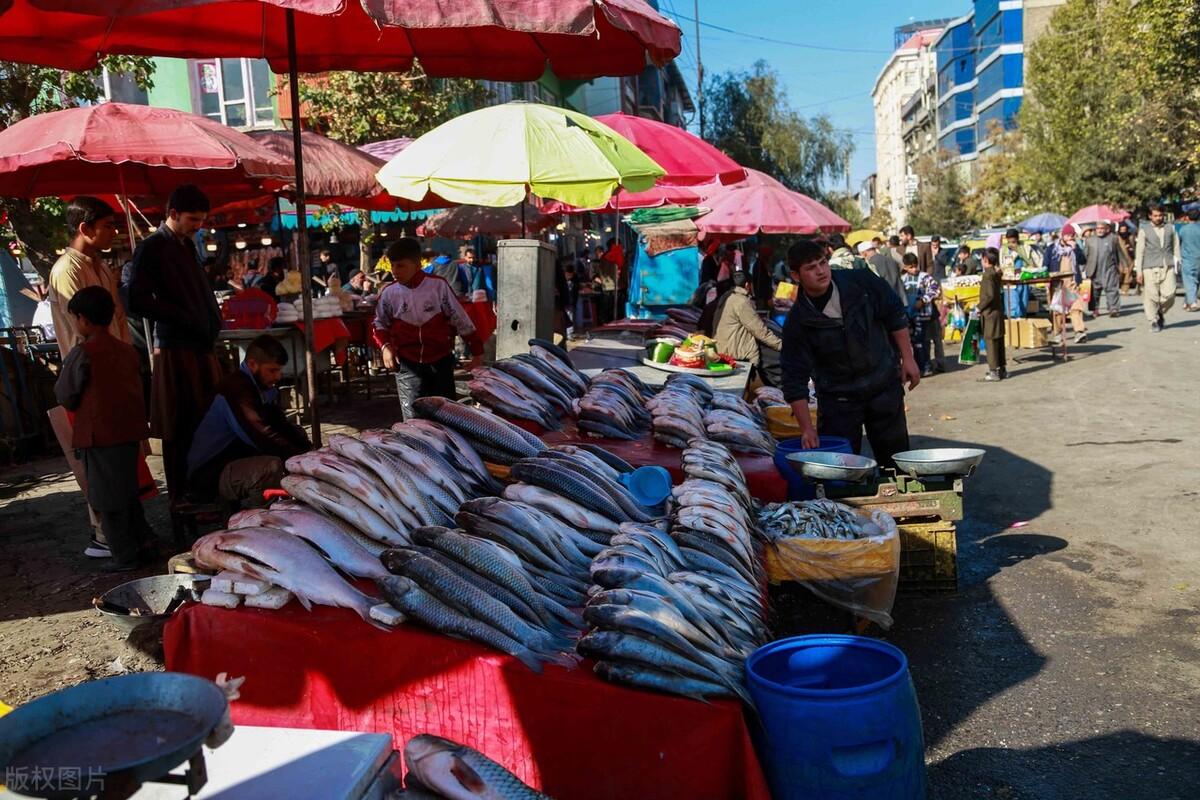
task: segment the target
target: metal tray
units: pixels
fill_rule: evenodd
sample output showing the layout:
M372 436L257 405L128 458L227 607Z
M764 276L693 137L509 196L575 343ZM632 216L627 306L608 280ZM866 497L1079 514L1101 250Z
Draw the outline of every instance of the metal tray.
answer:
M984 449L970 448L934 448L905 451L894 455L894 460L898 468L914 477L929 476L946 476L965 477L970 475L982 460L986 453Z
M105 786L133 786L159 778L197 753L205 740L227 713L228 703L222 691L211 681L185 673L136 673L84 683L29 702L0 719L0 773L8 776L9 789L31 797L54 798L80 796L80 781L90 781L90 793L103 793ZM11 777L30 776L18 786ZM57 780L39 780L33 776L57 776Z
M732 367L727 370L718 370L716 371L707 369L683 367L662 363L656 362L648 358L643 358L641 362L645 365L662 371L697 375L702 377L717 378L724 377L736 373L741 369L740 365Z
M797 452L788 454L785 458L798 465L799 472L805 477L816 481L835 480L858 482L866 479L874 474L878 466L875 460L858 455L832 452Z
M199 600L199 594L212 579L207 575L185 574L171 574L150 576L133 580L119 585L100 596L95 603L97 610L108 620L127 634L146 625L163 623L178 606L181 599Z

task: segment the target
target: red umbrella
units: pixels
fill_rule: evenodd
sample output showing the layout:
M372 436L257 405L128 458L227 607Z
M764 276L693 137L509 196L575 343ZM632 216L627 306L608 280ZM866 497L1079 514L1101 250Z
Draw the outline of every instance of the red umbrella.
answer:
M442 212L427 219L417 230L419 236L437 236L454 239L467 239L481 234L497 236L522 236L524 231L528 232L545 230L556 224L556 218L540 211L528 202L523 209L519 206L504 208L495 208L465 205Z
M674 185L691 185L713 183L732 184L746 179L747 171L719 149L681 128L651 119L616 113L595 118L628 139L666 170L666 175L660 179L660 183Z
M389 194L378 183L375 176L385 162L379 158L311 131L302 131L302 146L306 160L305 181L307 202L320 205L339 204L363 209L388 210L395 208L400 201ZM248 135L270 150L291 162L294 157L291 131L251 131ZM294 194L295 187L293 183L283 191Z
M108 103L53 112L24 119L0 132L0 196L28 197L118 192L123 195L166 197L178 184L192 182L216 195L241 197L270 192L295 180L292 161L281 157L246 135L207 118L171 109L115 103Z
M415 140L410 137L399 137L397 138L372 142L359 146L359 149L386 162L397 155L409 146Z
M557 201L547 201L540 204L542 211L548 214L574 214L587 212L608 213L645 208L654 208L666 205L693 206L702 204L702 197L698 192L700 187L667 185L661 183L643 192L628 193L623 191L609 200L605 205L591 209L576 208Z
M0 0L0 50L6 59L79 70L96 66L98 55L114 54L186 57L233 57L266 58L277 73L290 71L287 14L295 12L295 65L302 73L341 69L406 71L418 57L425 72L437 76L519 81L537 80L548 66L560 78L585 79L605 75L640 75L648 61L663 65L680 53L680 29L641 0L373 0L362 2L347 0L169 0Z
M697 187L704 197L704 202L714 207L719 198L734 190L749 188L765 188L775 192L789 192L797 198L800 205L807 209L812 221L819 227L821 232L849 232L852 228L849 222L822 204L804 194L787 188L784 184L773 177L758 170L746 168L746 180L729 186L711 184L705 187Z
M1069 217L1068 222L1074 224L1095 224L1103 220L1109 221L1115 224L1131 217L1129 212L1112 208L1106 205L1094 204L1079 210Z
M810 234L835 230L849 231L851 226L842 219L843 225L835 225L829 217L820 211L824 207L809 198L781 187L763 186L747 186L724 191L710 202L710 213L695 220L704 237L741 238L759 234Z

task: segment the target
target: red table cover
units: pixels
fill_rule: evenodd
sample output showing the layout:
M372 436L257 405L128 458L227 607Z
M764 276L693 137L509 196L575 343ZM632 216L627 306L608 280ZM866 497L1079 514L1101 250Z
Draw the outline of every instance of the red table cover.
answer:
M599 445L635 466L662 466L670 472L673 482L678 483L685 479L681 464L681 450L660 443L648 433L639 439L631 441L603 438L593 438L579 431L573 418L563 418L563 430L556 432L544 432L539 428L534 432L548 444L583 442ZM787 483L779 473L771 457L734 453L746 477L747 487L752 497L765 502L781 502L787 500Z
M550 665L541 676L504 654L408 625L387 633L365 624L350 610L317 606L309 613L294 602L279 611L187 605L170 618L164 633L166 669L212 678L221 672L246 677L239 699L230 704L234 724L390 733L399 749L413 735L429 732L473 746L504 765L526 782L560 800L655 798L770 798L751 741L740 704L729 701L705 702L611 685L592 674L589 661L572 671Z

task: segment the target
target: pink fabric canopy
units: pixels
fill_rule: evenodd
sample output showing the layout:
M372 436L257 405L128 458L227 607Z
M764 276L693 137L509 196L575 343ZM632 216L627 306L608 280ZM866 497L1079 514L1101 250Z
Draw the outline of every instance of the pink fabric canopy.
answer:
M730 184L747 179L747 171L724 153L709 143L681 128L654 120L620 113L596 116L595 118L629 140L666 170L666 175L659 180L660 184L679 185L692 185L716 182Z
M69 109L30 117L0 132L0 195L16 197L67 196L88 193L106 193L164 198L180 183L194 183L214 195L233 198L269 193L294 181L294 168L290 158L283 158L250 137L208 118L171 109L115 103Z
M640 0L137 0L0 0L0 51L6 59L76 70L94 67L100 55L115 54L205 58L218 57L266 58L277 73L287 74L288 60L285 13L294 10L297 40L297 66L302 73L341 69L406 71L418 59L428 75L516 81L537 80L548 66L561 79L586 79L606 75L640 75L647 62L663 65L680 53L680 28Z
M358 149L386 162L397 155L409 146L415 140L410 137L399 137L397 138L372 142L362 145Z
M705 237L741 238L759 234L813 234L823 232L848 232L851 225L810 198L782 187L764 186L744 186L725 190L706 202L712 211L696 220L696 225Z
M508 236L519 236L553 227L557 222L554 217L544 213L527 202L524 209L524 227L522 223L522 210L520 206L497 208L464 205L436 214L425 221L417 230L419 236L437 236L453 239L467 239L477 235Z
M1096 204L1080 209L1068 218L1068 222L1074 224L1095 224L1103 220L1107 220L1115 224L1131 217L1130 213L1126 211L1112 208L1106 205Z
M307 202L318 205L337 204L366 209L385 210L397 207L400 201L387 193L378 183L375 176L385 162L379 158L311 131L303 131L301 135L305 161L305 185ZM289 162L295 158L291 131L251 131L248 135ZM289 185L284 192L294 191L295 185Z
M611 198L605 205L590 209L582 209L567 205L557 201L547 201L541 204L543 212L549 214L576 214L590 211L597 213L611 213L629 211L641 208L654 208L666 205L691 206L700 205L703 199L698 192L699 187L667 185L661 183L648 190L632 193L620 191Z

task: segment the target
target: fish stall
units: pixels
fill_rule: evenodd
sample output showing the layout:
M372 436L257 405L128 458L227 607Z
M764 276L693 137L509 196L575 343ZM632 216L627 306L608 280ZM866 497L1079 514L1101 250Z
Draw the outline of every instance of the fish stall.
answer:
M716 438L676 438L683 479L652 504L626 486L636 467L593 443L549 445L494 412L440 398L418 398L413 405L417 417L385 429L331 437L327 447L288 460L285 499L233 515L225 529L199 538L191 551L195 568L214 573L199 603L187 602L168 619L163 638L167 668L210 678L222 673L244 679L230 713L235 724L388 733L398 742L433 733L484 753L529 786L557 797L770 796L752 739L743 661L772 637L767 629L763 551L744 474L727 444ZM591 382L574 380L558 375L578 398Z

